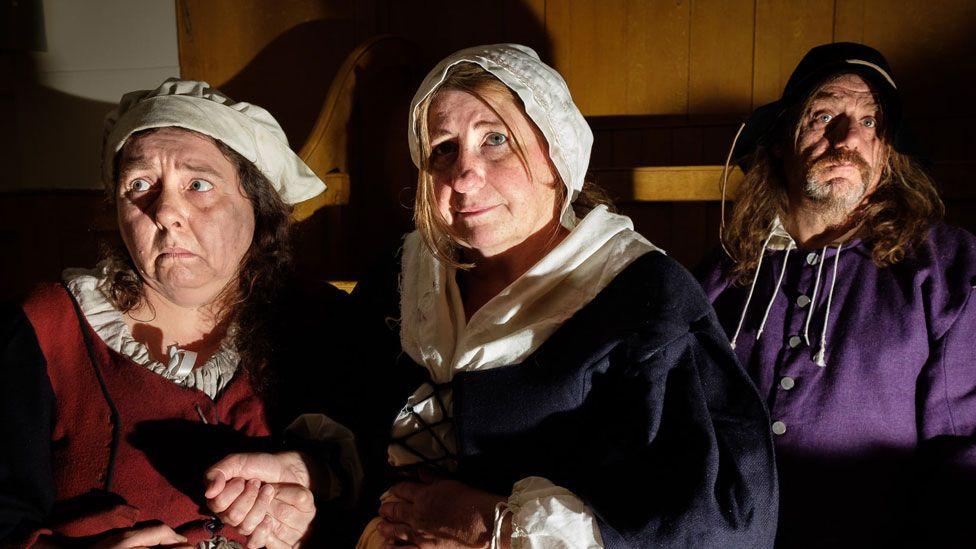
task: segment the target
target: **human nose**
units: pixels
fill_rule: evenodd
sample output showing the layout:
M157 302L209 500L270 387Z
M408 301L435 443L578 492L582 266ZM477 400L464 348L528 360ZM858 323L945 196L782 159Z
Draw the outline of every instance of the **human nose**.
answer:
M174 228L181 227L185 224L186 216L186 202L179 188L175 185L167 185L164 183L161 191L157 198L154 219L158 227L162 229L170 230Z
M454 173L452 175L450 183L451 188L456 192L464 194L469 194L475 192L485 185L485 181L483 164L477 154L461 148L457 154Z
M836 118L834 125L831 130L830 142L834 148L843 148L851 150L858 150L863 137L861 132L864 128L852 117L847 115L843 115Z

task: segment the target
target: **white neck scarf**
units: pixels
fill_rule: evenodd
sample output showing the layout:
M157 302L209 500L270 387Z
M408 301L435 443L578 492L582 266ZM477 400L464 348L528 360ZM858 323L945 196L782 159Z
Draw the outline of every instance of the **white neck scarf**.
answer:
M435 384L449 383L456 372L482 370L519 363L535 351L568 319L589 302L635 259L648 252L659 250L634 230L630 218L608 212L605 206L598 206L582 219L566 238L536 264L480 309L466 322L462 300L455 278L456 270L439 264L416 231L406 237L402 255L401 294L401 342L404 352L428 370ZM409 438L417 451L409 452L395 444L390 447L391 461L396 465L416 464L418 451L433 460L443 456L442 445L456 447L450 422L439 428L441 441L421 442L416 434L443 417L432 401L436 398L430 384L425 384L412 395L394 423L393 438ZM451 416L451 394L441 391L440 396L447 416Z

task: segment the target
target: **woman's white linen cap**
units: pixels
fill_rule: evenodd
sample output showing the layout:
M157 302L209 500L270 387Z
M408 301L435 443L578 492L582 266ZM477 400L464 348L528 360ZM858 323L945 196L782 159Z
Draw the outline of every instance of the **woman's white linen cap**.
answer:
M420 168L420 148L417 119L418 105L434 93L443 82L452 67L465 62L476 64L490 73L515 92L524 104L527 113L548 141L549 155L567 189L567 198L562 207L560 221L566 227L572 229L577 221L571 206L582 188L590 157L593 140L592 131L573 101L564 79L551 67L542 62L535 51L525 46L516 44L496 44L463 49L442 60L426 77L412 100L409 116L408 137L411 155L415 165Z
M104 126L102 168L104 181L109 185L113 184L112 166L114 157L133 133L152 128L177 127L195 131L219 140L254 164L269 181L285 203L293 204L312 198L325 190L326 186L289 147L287 138L279 124L267 110L252 104L233 101L205 82L169 78L156 89L134 91L123 95L117 108L106 116Z

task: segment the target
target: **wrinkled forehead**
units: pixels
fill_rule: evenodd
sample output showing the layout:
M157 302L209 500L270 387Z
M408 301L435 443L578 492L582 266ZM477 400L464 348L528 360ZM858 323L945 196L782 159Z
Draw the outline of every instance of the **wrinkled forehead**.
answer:
M861 76L854 73L843 73L830 78L815 89L808 102L811 107L817 105L842 105L855 104L863 108L881 111L881 96L875 87Z
M428 111L428 125L433 128L454 122L484 123L488 122L500 123L511 117L516 110L511 100L499 94L476 92L451 88L442 88L433 96Z
M138 132L129 137L115 157L114 176L116 180L123 174L134 170L151 169L160 156L174 156L176 165L183 169L191 169L198 171L215 172L221 170L229 170L236 167L218 141L207 135L180 127L160 127Z
M428 112L428 130L430 139L435 138L437 134L463 128L477 129L494 127L508 129L514 133L513 137L518 141L527 138L530 134L536 136L541 142L545 142L545 138L526 112L520 101L509 92L507 87L499 82L499 90L492 87L476 90L463 90L447 86L440 88L431 98L431 102Z

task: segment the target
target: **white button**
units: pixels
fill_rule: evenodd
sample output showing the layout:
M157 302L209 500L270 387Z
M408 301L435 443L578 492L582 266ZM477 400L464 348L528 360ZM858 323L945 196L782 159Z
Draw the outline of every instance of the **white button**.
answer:
M802 338L796 335L790 337L788 342L790 347L791 348L795 348L799 346L802 342Z
M814 252L810 252L806 257L806 262L810 265L815 265L819 262L819 258L818 254Z
M781 421L776 421L772 423L771 429L773 433L777 435L782 435L786 433L787 428L785 423Z
M780 384L781 388L785 390L791 390L795 385L795 381L793 377L785 376L781 379Z
M805 295L800 295L796 300L796 304L801 308L802 308L808 305L811 301L809 297Z

